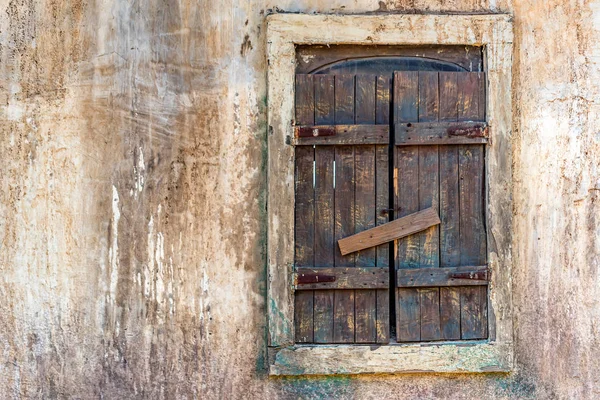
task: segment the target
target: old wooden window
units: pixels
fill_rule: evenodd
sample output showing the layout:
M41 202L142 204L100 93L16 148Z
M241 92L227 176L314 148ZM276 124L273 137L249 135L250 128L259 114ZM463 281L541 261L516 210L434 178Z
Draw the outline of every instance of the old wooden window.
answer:
M390 339L402 342L485 339L488 335L487 300L487 260L484 200L486 126L485 121L485 75L481 71L481 49L476 47L420 48L371 47L358 49L347 46L331 49L298 48L298 69L304 73L295 75L295 286L295 337L297 343L388 343ZM404 238L345 255L341 254L337 240L432 207L439 215L439 224ZM330 60L344 55L339 62Z
M267 17L268 121L267 293L269 369L271 375L388 373L403 372L473 372L510 371L513 363L511 283L512 256L511 89L512 19L510 15L323 15L277 14ZM437 215L424 225L433 228L390 245L386 262L384 246L345 255L335 253L337 239L360 229L375 237L371 229L386 229L386 217L397 226L405 226L406 218L416 221L413 212L431 203ZM451 59L439 52L440 46L470 48ZM339 56L346 46L361 50L353 57ZM324 49L320 54L303 53L305 45ZM296 118L296 96L307 99ZM383 104L389 86L388 115ZM387 170L387 208L383 197ZM354 207L335 209L337 202ZM329 209L319 206L323 201L333 204ZM296 91L296 82L306 86ZM344 241L357 244L356 237ZM391 300L386 310L385 295ZM470 227L470 237L462 227Z

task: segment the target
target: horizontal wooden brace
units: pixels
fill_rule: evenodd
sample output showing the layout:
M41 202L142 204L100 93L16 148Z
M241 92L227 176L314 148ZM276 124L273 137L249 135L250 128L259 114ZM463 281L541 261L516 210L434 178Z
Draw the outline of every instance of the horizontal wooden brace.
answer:
M421 231L440 223L439 214L432 208L428 208L376 227L366 230L354 235L338 240L339 247L342 255L344 255L386 243L390 241L402 238Z
M397 146L418 145L439 145L462 144L480 144L488 142L488 125L484 122L444 122L440 123L399 123L395 124L395 142Z
M464 286L487 285L489 280L488 266L463 266L465 267L447 268L427 268L399 269L396 271L397 279L397 287L427 287L450 286Z
M295 134L294 145L340 145L363 144L389 144L389 138L390 130L388 125L314 125L310 126L294 126Z
M297 290L332 289L385 289L389 288L389 271L388 267L347 267L325 268L310 268L302 267L296 269L294 280L294 285ZM320 276L325 278L326 282L310 283L300 284L302 276L309 277L308 281L314 281L315 276ZM335 277L334 281L330 277Z

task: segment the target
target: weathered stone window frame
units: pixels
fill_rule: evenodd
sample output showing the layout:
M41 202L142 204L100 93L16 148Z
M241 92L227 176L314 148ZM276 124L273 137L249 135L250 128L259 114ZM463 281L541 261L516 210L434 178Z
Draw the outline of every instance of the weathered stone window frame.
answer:
M511 77L513 29L511 16L503 14L475 15L325 15L273 14L267 20L268 86L268 282L268 312L270 363L270 375L389 373L412 372L509 372L513 363L513 337L511 283L512 204ZM487 74L487 121L490 127L490 140L486 149L486 204L488 255L491 278L489 294L489 339L480 341L443 342L373 346L355 345L294 345L292 276L294 261L294 151L292 143L294 110L295 44L333 45L339 44L374 45L474 45L483 47L485 70Z

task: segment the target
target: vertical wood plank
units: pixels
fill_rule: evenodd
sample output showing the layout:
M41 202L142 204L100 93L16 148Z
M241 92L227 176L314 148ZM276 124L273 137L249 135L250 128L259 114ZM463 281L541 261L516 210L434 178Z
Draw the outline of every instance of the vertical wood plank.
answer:
M439 210L439 169L438 146L419 146L419 166L418 178L419 210L431 207ZM419 289L421 331L420 340L424 341L437 340L441 339L440 316L440 303L439 288ZM439 118L439 84L437 72L419 72L419 108L418 113L420 122L437 122ZM435 226L415 235L419 240L419 268L439 268L439 226Z
M418 106L418 114L419 122L435 122L438 120L439 112L439 97L438 72L430 72L418 71L418 77L419 81L418 86L419 95Z
M376 146L376 211L376 222L377 226L382 225L390 221L390 213L383 211L389 208L389 168L388 164L389 154L389 150L388 146ZM376 124L389 124L390 100L390 78L385 76L378 76L377 81L376 120ZM384 267L390 266L389 261L389 244L384 244L377 247L377 266Z
M310 125L314 124L314 92L313 75L305 75L299 74L296 75L295 98L296 124L303 125Z
M335 75L335 124L354 124L354 75Z
M375 124L376 116L376 89L377 77L374 75L357 75L355 78L355 124Z
M487 338L488 334L487 311L487 286L466 286L461 288L461 338L465 340L476 339L482 339Z
M389 115L391 106L390 103L390 90L391 84L390 77L386 76L377 76L376 101L376 124L389 124L390 120L390 116Z
M390 213L386 210L389 208L389 183L388 160L388 155L389 151L388 146L376 146L375 164L376 164L375 170L376 202L376 226L382 225L388 222ZM376 266L381 267L389 267L389 244L384 244L376 247Z
M376 198L375 185L375 146L355 146L355 233L369 229L375 226L375 202ZM356 115L356 124L375 124L376 77L369 75L356 75L355 105ZM370 248L356 253L356 267L375 267L375 248Z
M300 343L313 343L313 291L299 291L295 293L294 311L295 331L295 342Z
M377 320L377 290L370 289L372 290L355 290L355 343L375 343L377 340L377 328L376 324Z
M461 72L457 74L458 100L457 105L458 117L458 121L474 121L479 120L479 113L480 73L474 72Z
M419 210L419 197L418 193L419 185L419 151L417 147L408 146L394 149L395 154L394 189L395 218L401 217ZM418 122L418 72L395 72L393 88L394 92L393 116L394 122ZM417 289L396 289L396 325L398 340L402 342L420 340L420 318L419 295ZM415 234L395 242L396 268L417 268L419 264L419 239Z
M420 299L421 328L420 339L422 341L429 341L441 339L440 320L440 288L427 288L425 289L419 289Z
M315 240L314 244L315 254L315 267L334 267L334 254L336 244L334 240L334 199L333 176L334 148L329 146L315 146ZM314 343L333 343L333 320L334 290L314 290Z
M457 121L458 111L458 106L457 102L458 90L457 82L458 74L455 72L439 72L439 92L440 90L439 99L440 103L439 118L440 122L453 122Z
M355 232L360 232L375 227L375 146L355 146ZM376 290L355 290L356 343L375 343L377 336L376 329L377 313ZM355 263L356 267L375 267L375 248L369 248L356 253Z
M390 289L380 289L376 291L377 312L376 331L376 343L389 343L390 337L390 295L389 297Z
M295 187L296 193L295 216L295 267L312 267L314 263L314 205L313 172L314 149L310 147L296 147L296 180ZM296 342L305 343L313 341L313 291L295 292L295 326Z
M397 316L397 328L398 340L401 342L420 341L420 327L421 323L420 318L420 301L418 289L409 289L399 288L396 292L398 301Z
M334 309L334 290L314 290L314 314L313 318L314 328L314 343L333 343Z
M458 163L458 146L439 146L440 188L440 267L456 267L460 265L460 255L459 232L460 225L459 204ZM440 323L442 339L447 340L460 340L460 288L450 287L441 287L440 292ZM455 122L458 117L458 107L457 103L458 95L457 78L458 74L454 72L439 72L440 99L440 121Z
M394 95L394 122L414 122L418 121L418 72L410 71L394 72L394 81L393 85Z
M431 207L439 210L439 179L438 146L419 146L419 210ZM437 122L439 115L439 89L437 72L419 72L419 122ZM420 267L439 267L439 226L434 226L418 234L420 245Z
M295 186L296 190L295 219L295 263L297 267L313 267L314 255L313 249L314 243L314 205L313 172L314 148L307 146L300 146L296 148L296 179Z
M354 146L335 146L335 153L336 168L335 173L334 207L335 219L335 241L347 236L354 234L355 209L354 198L355 179L354 174ZM354 341L354 290L336 290L334 306L334 342L341 343L350 343ZM342 257L338 246L335 246L335 267L355 267L355 254L350 254Z
M336 146L335 151L336 168L335 173L335 241L354 233L355 208L354 201L355 180L354 175L354 148L350 146ZM336 290L334 296L334 343L352 343L355 337L354 304L354 290ZM335 75L335 124L354 124L354 75ZM355 254L342 256L337 245L335 248L335 267L355 267Z
M486 99L486 75L483 71L478 73L479 88L478 111L478 120L482 121L486 121L486 108L487 104Z
M418 174L419 178L418 186L419 200L419 210L423 210L427 208L432 207L439 211L439 171L438 146L419 146L419 170ZM415 235L419 237L419 267L424 268L435 268L439 267L439 226L437 225Z
M460 232L459 236L461 265L484 265L486 261L486 241L484 220L483 195L483 180L484 166L483 145L460 145L458 150L459 166Z
M405 216L419 210L418 180L419 176L419 156L418 147L414 146L395 147L396 157L395 167L399 173L394 173L395 179L394 183L396 218ZM394 122L413 122L418 121L418 72L396 72L394 76ZM419 239L415 234L398 241L397 250L397 268L416 268L419 264Z
M450 287L440 287L440 323L442 340L457 340L461 338L460 323L460 288Z
M334 91L334 75L314 75L314 88L315 104L314 108L315 124L320 125L329 125L334 123L335 119L335 112L334 108L335 104Z
M484 216L483 178L484 170L484 147L480 145L461 145L458 150L459 164L460 232L460 249L461 265L484 265L487 261ZM466 339L477 339L487 337L487 287L466 287L461 289L461 338Z
M379 226L389 222L389 213L381 211L389 207L389 168L388 164L389 156L389 149L387 145L376 146L376 225ZM386 289L379 289L376 293L377 311L376 334L376 342L384 344L389 343L390 335L390 290ZM377 76L375 124L390 124L390 95L391 79L387 76ZM376 265L379 267L392 267L389 261L389 244L384 244L377 247L376 252Z

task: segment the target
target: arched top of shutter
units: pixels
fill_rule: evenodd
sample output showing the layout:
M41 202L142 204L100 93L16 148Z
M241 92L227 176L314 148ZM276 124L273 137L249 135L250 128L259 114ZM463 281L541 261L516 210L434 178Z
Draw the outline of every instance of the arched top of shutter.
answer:
M434 71L457 72L467 71L466 69L457 64L445 61L428 58L403 56L377 56L373 57L363 57L346 59L327 64L316 69L310 72L310 74L364 74L391 75L395 71Z

